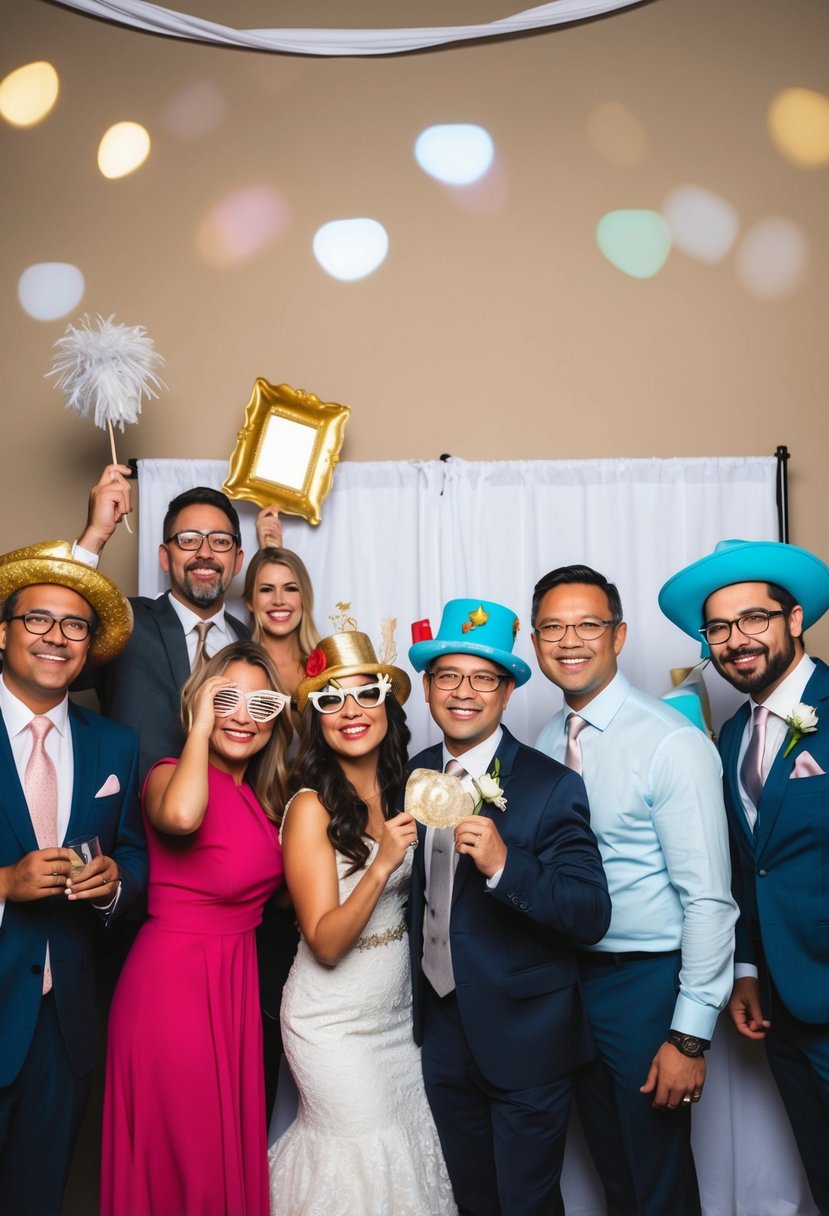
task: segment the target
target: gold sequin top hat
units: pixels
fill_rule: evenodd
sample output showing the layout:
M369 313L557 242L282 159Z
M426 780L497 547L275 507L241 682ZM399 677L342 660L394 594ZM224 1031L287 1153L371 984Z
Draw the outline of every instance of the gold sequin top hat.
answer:
M307 702L308 694L323 688L333 681L355 675L385 674L391 682L393 695L401 706L407 699L411 690L410 678L403 670L391 664L378 661L372 642L367 634L353 630L332 635L321 640L316 649L310 654L306 663L306 675L297 688L296 699L299 710L303 710Z
M0 555L0 603L4 603L15 592L29 586L48 584L66 587L80 594L96 612L99 622L91 641L87 658L87 666L96 666L107 662L119 654L127 644L133 630L133 612L128 600L115 583L97 570L73 557L71 543L61 540L50 540Z

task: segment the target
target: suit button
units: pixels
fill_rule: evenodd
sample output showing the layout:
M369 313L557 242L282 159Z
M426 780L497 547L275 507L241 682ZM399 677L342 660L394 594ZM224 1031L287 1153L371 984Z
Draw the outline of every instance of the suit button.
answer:
M758 872L759 877L763 877L767 876L767 870L765 869L760 869Z
M31 973L35 975L41 975L43 970L42 966L38 965L32 965L30 968Z

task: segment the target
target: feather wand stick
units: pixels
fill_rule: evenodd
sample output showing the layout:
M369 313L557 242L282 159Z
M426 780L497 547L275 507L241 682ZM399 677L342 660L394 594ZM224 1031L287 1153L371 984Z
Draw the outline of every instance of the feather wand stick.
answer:
M108 432L113 463L118 463L113 426L120 426L122 434L126 423L137 423L141 412L142 397L155 398L167 387L157 374L157 370L166 361L155 351L153 342L143 327L114 324L112 315L107 320L98 315L96 328L86 314L78 327L69 324L63 337L56 342L52 369L45 375L57 377L55 387L64 390L67 408L84 418L93 413L93 423ZM125 515L124 522L128 531L133 532Z

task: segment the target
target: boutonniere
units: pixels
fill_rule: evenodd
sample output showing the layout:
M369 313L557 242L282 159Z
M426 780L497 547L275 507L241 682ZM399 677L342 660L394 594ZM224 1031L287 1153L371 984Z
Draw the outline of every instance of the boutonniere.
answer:
M783 759L787 758L795 746L805 734L814 733L818 730L818 720L815 708L799 702L785 718L785 722L789 729L790 733L787 739L787 745L783 753Z
M496 758L492 774L482 774L479 778L472 780L478 795L478 799L472 811L475 815L480 814L484 803L493 805L503 812L507 807L507 800L499 783L500 765L500 760Z

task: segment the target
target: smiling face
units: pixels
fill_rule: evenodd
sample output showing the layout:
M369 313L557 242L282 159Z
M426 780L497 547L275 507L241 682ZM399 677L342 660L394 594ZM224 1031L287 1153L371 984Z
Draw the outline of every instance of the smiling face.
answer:
M599 637L591 641L580 640L573 628L568 629L561 641L550 643L533 633L532 640L539 666L544 675L563 691L568 704L574 711L582 708L611 682L617 671L617 658L623 647L626 636L626 624L622 622L607 627ZM605 621L613 617L606 592L599 586L577 583L557 585L547 593L539 605L535 624L536 628L553 623L572 625L585 621Z
M303 603L300 587L291 569L284 564L271 562L261 566L249 607L263 635L277 638L285 637L299 628L303 614Z
M424 694L434 721L442 731L447 749L453 756L457 756L483 742L495 732L515 686L514 681L502 667L485 658L468 654L441 655L432 662L423 677ZM467 677L479 672L503 677L494 692L478 692L472 688L468 678L464 679L457 688L447 692L438 688L433 677L440 672L454 672Z
M249 716L245 700L240 698L240 703L232 713L225 717L217 717L209 740L210 762L224 772L236 773L245 769L250 759L266 746L274 730L275 720L264 723L256 723ZM243 692L261 691L272 687L266 672L260 667L239 661L230 663L222 674Z
M225 592L241 567L244 553L235 545L226 553L212 552L205 537L198 551L183 551L175 541L159 546L159 560L162 570L169 575L172 596L200 615L210 616L222 605ZM203 532L212 531L234 532L233 525L221 509L205 504L195 504L183 508L172 522L170 534L191 530Z
M333 714L319 714L320 726L323 738L332 751L341 756L353 759L363 758L379 748L388 731L388 722L385 703L371 708L360 707L352 697L347 696L341 709ZM346 689L377 682L377 675L355 675L337 680L337 688ZM318 713L313 705L309 705L307 712Z
M0 647L3 651L3 681L14 695L36 713L43 713L62 701L69 686L80 673L85 663L90 643L90 637L80 642L67 640L56 622L46 634L36 635L28 632L22 620L0 622ZM24 588L17 598L14 608L15 617L34 611L49 613L58 618L70 616L93 620L93 614L89 604L80 594L66 587L44 584Z
M802 657L802 608L797 604L788 615L771 619L767 630L760 635L746 636L734 624L729 639L725 644L710 646L712 663L721 675L738 690L752 695L761 704L793 669ZM759 609L770 612L778 611L781 605L770 596L766 583L748 582L727 586L710 595L704 606L704 619L706 624L716 621L732 621Z

